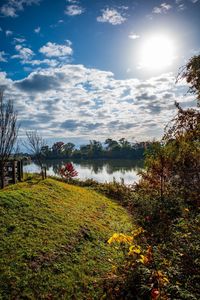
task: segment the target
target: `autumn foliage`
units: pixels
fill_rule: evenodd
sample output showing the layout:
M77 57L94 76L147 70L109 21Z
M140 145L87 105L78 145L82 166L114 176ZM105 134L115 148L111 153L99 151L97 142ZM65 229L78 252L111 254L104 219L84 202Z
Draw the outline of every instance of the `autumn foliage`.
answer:
M69 180L73 178L74 177L78 176L78 172L75 169L72 163L70 162L68 163L67 163L60 169L60 173L61 177L67 180Z
M117 273L118 279L113 290L116 299L121 299L122 295L125 295L123 299L141 299L162 300L181 299L196 300L200 299L199 279L200 275L200 249L198 240L200 224L200 184L200 110L192 108L183 109L178 103L174 103L177 111L176 115L166 127L162 140L153 144L146 154L145 169L141 174L140 180L129 193L129 200L125 199L124 203L128 203L127 208L131 207L134 218L144 230L142 237L127 237L122 234L114 234L109 241L127 244L127 261ZM191 86L190 92L196 94L198 102L200 98L200 74L199 70L200 62L200 56L196 56L189 61L182 76ZM122 273L125 279L121 280Z

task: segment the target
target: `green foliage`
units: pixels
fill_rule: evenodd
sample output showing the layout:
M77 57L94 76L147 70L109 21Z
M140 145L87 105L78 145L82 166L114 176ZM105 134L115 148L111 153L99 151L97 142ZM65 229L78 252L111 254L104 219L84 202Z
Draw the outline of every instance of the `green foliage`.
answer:
M130 159L143 159L145 150L151 145L151 142L138 142L132 143L128 141L124 138L122 138L118 141L111 139L107 139L103 144L99 141L95 140L90 140L89 144L81 145L79 149L76 149L74 143L68 143L64 144L63 142L57 142L52 145L52 147L47 146L43 146L41 150L43 156L47 159L67 159L65 158L72 159L125 159L123 158Z

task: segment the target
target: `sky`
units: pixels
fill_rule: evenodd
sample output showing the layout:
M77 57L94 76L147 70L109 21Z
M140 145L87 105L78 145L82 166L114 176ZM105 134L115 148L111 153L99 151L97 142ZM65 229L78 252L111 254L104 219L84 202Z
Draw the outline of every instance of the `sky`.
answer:
M131 141L137 141L158 139L162 136L164 128L176 112L174 105L176 99L184 108L196 106L195 97L186 93L187 87L184 81L176 82L176 77L181 66L185 65L190 57L200 53L200 0L173 0L169 1L141 0L56 0L0 0L0 86L4 91L4 99L12 99L18 114L18 119L20 126L19 136L23 138L28 130L37 130L47 141L69 141L79 145L94 139L102 141L108 138L119 139L123 137Z

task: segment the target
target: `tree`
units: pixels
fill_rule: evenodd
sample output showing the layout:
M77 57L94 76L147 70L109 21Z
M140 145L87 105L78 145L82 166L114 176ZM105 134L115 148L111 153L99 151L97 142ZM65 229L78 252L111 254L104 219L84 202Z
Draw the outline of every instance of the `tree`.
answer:
M57 156L61 156L64 150L64 143L62 142L57 142L53 144L52 149L53 154Z
M97 158L101 157L101 156L103 149L101 142L94 140L90 140L90 156L93 158Z
M75 148L75 145L73 143L69 142L63 146L65 154L67 157L71 157L73 152Z
M48 157L50 155L51 151L50 147L47 145L46 145L42 147L41 150L43 156Z
M13 150L17 139L19 126L17 124L17 114L15 110L14 109L13 102L9 99L5 104L4 102L3 91L0 91L0 179L1 183L0 184L2 189L4 186L4 170L6 161L8 160Z
M106 150L109 158L110 157L115 158L119 155L121 148L120 144L116 141L110 138L109 138L105 140Z
M177 81L179 81L181 79L185 79L190 85L189 92L197 95L197 106L200 106L200 55L196 55L198 56L193 56L186 65L181 68L180 72L177 77Z
M90 152L91 148L89 143L88 145L81 145L80 148L81 158L90 158Z
M44 169L44 159L45 157L43 149L44 151L46 144L46 143L42 137L42 136L37 133L37 131L29 131L31 132L26 132L27 141L23 143L25 144L24 145L31 154L38 164L40 166L41 170L42 177L43 179L45 178Z
M195 207L200 205L199 199L200 189L199 183L200 179L200 111L197 109L191 109L183 110L177 102L176 106L178 109L178 113L166 128L165 133L163 140L167 147L171 146L171 153L170 155L173 162L171 170L171 181L174 189L177 188L185 201L185 202L190 203Z
M60 174L62 178L64 178L68 181L72 179L74 177L78 176L78 172L75 169L71 162L66 164L64 164L66 165L62 167L59 171Z

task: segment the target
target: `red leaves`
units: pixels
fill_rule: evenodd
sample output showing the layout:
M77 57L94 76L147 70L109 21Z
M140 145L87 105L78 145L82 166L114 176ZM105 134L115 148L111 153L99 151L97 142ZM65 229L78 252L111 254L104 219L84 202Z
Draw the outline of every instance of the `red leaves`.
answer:
M74 177L78 176L78 173L75 169L71 162L69 163L68 163L59 170L61 171L59 171L62 178L69 179L70 179Z
M160 294L158 289L154 288L151 290L151 299L153 300L157 300Z

